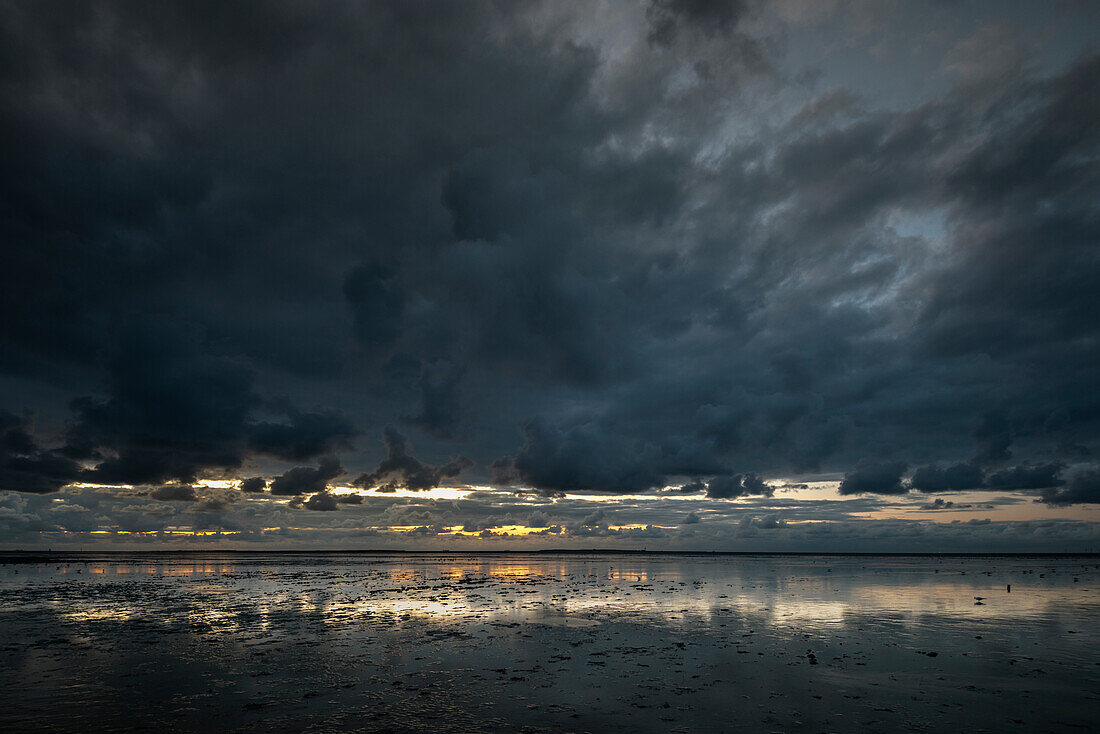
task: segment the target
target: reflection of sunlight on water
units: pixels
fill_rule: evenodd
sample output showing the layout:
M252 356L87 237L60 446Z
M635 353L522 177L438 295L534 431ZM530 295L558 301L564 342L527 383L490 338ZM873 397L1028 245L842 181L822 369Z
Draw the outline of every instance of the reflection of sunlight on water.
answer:
M1073 574L1082 572L1068 565L1061 573L1023 575L1022 566L997 568L979 559L949 566L918 559L903 562L783 561L764 559L679 559L667 557L601 556L566 557L496 556L447 557L353 556L320 559L301 558L168 559L42 564L36 573L2 577L0 588L11 610L34 604L11 597L31 581L49 592L47 604L59 618L71 623L118 624L141 620L161 625L182 623L211 636L248 630L274 633L303 622L353 630L357 625L415 621L460 624L523 622L579 626L618 620L676 626L727 624L764 625L786 634L860 626L869 620L914 628L954 621L967 624L1037 624L1066 613L1096 618L1100 607L1094 584L1074 583Z
M334 600L327 603L322 611L324 620L334 623L350 616L361 616L382 614L405 615L420 617L439 618L466 615L475 612L476 608L460 601L446 603L437 601L420 601L391 597L374 599L367 601L342 601Z
M218 574L232 573L234 570L233 566L219 563L196 563L194 564L175 564L168 566L160 567L160 573L175 575Z
M127 622L143 615L135 608L91 604L75 608L67 608L55 602L54 606L60 618L73 622L112 622L116 623Z
M308 593L303 592L297 595L294 599L295 605L298 612L304 615L313 614L318 610L319 604L313 601Z
M175 563L155 564L143 563L90 562L81 564L66 564L57 567L54 572L58 574L71 574L86 573L96 575L120 575L133 574L186 576L204 574L230 574L235 570L232 564L210 562L198 563Z
M100 608L95 609L66 612L60 615L63 619L74 622L125 622L130 620L132 616L129 612L122 610Z
M439 575L441 579L457 580L485 574L483 563L465 563L463 564L452 563L439 566Z
M205 604L202 608L190 610L187 615L187 621L192 627L208 625L223 633L230 633L239 631L241 627L239 620L239 614L232 611Z
M790 601L784 600L775 602L772 607L772 616L776 622L783 624L797 623L802 626L808 627L831 626L844 626L849 616L850 605L845 603L814 600L800 600Z

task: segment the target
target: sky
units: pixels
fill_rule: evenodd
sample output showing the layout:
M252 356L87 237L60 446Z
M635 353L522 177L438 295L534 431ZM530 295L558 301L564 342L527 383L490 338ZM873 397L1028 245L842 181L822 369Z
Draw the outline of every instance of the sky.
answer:
M551 2L206 3L0 2L0 546L10 548L626 548L755 551L1100 551L1100 4L1085 2L558 0Z

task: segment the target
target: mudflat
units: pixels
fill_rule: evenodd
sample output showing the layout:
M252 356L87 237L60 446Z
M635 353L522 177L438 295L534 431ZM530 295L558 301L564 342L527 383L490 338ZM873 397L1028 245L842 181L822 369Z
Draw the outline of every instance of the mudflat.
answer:
M99 553L0 557L0 729L7 731L578 731L1080 731L1100 726L1100 558L1089 556L779 556L582 553L452 554Z

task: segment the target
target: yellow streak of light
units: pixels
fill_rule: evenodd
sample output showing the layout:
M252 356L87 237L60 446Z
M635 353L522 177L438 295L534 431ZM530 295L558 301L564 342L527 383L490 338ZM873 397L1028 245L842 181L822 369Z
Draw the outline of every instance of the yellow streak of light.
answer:
M232 530L194 530L183 527L174 527L157 530L139 531L130 531L118 529L104 529L87 531L88 534L98 536L112 536L116 535L142 537L165 536L203 537L212 536L227 536L238 535L242 531ZM82 531L55 531L60 535L75 534L81 534Z
M367 498L413 498L439 500L445 500L464 499L475 490L469 488L441 487L420 491L416 491L405 489L398 489L392 492L364 491L357 488L344 486L334 486L329 489L337 494L359 494Z

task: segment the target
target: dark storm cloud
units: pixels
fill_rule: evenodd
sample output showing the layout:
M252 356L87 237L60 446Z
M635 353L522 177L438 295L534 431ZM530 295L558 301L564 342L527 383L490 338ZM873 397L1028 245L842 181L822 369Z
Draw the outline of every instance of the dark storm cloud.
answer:
M954 168L947 181L950 192L961 197L960 206L970 216L959 228L972 244L960 253L960 267L943 274L922 316L922 329L930 348L943 355L986 353L1008 361L1041 367L1059 359L1071 359L1070 365L1094 354L1094 348L1075 339L1095 332L1097 321L1093 303L1084 295L1098 284L1094 245L1099 226L1089 202L1097 184L1096 168L1092 163L1100 141L1094 122L1100 111L1096 97L1100 57L1085 58L1045 84L1027 83L1005 96L999 116L1019 109L1019 119L998 118L985 142ZM1070 386L1064 381L1079 378L1071 365L1061 368L1043 397L1050 399ZM1087 400L1072 411L1093 409Z
M845 475L838 488L840 495L861 494L867 493L890 495L907 493L909 489L902 480L907 467L904 462L896 461L883 461L861 460L854 469Z
M323 491L312 495L309 499L304 502L303 507L308 510L321 511L337 511L339 508L339 504L335 496L328 492Z
M1060 464L1048 463L1046 464L1027 464L1017 466L993 473L987 476L985 484L989 489L1018 490L1043 489L1055 487L1065 484L1064 480L1059 476L1063 468Z
M290 406L285 409L287 423L256 423L249 427L249 447L256 452L287 460L301 460L340 449L351 449L351 440L359 434L345 415L335 410L324 410L316 412L305 412Z
M27 429L28 418L18 416L8 411L0 411L0 446L5 452L20 455L25 455L35 453L37 449L33 438Z
M461 408L458 397L458 388L463 373L463 369L446 359L423 365L421 376L415 385L420 394L420 412L411 420L430 434L442 438L450 438L461 422Z
M925 466L917 468L913 473L910 479L912 488L926 492L939 492L982 488L985 484L985 478L980 468L970 463L961 463L945 467L933 466Z
M652 43L666 47L672 45L680 28L684 25L698 29L705 33L730 33L746 13L748 3L741 0L654 0L647 5L646 16L650 24L648 38Z
M366 345L385 345L393 342L400 332L402 311L404 307L404 293L392 269L377 263L359 265L350 271L344 283L344 294L353 311L355 335Z
M344 470L336 456L324 456L319 462L317 468L305 467L296 467L273 479L270 486L270 492L274 495L298 495L311 492L324 492L330 481L344 474Z
M72 404L76 419L68 434L69 446L92 447L83 458L102 459L88 475L94 482L149 483L175 479L191 483L205 467L235 468L240 462L238 444L257 399L252 390L253 374L248 367L230 358L202 353L198 335L165 329L150 318L122 331L108 358L109 398L102 400L89 397L79 398Z
M984 416L981 422L975 429L972 435L977 444L976 453L971 463L980 466L995 464L1009 460L1011 456L1010 446L1012 441L1009 422L1001 415L992 413ZM963 465L956 465L955 471L960 472Z
M177 479L189 483L210 470L235 470L251 452L289 460L302 460L346 445L357 432L344 415L332 410L313 413L300 410L279 400L268 405L255 393L255 370L236 358L208 353L202 333L195 329L178 330L146 317L123 330L107 361L109 398L101 400L85 396L72 402L76 419L69 429L65 449L76 458L99 461L94 468L82 474L90 481L137 484ZM251 416L258 411L285 414L286 423L256 422Z
M674 486L716 497L769 497L767 478L843 472L842 494L1058 489L1091 471L1100 433L1097 220L1100 57L1088 42L1015 58L975 51L970 35L1003 21L998 4L975 5L967 21L926 31L930 50L900 62L891 44L782 13L765 3L662 0L596 14L589 4L271 3L259 10L222 4L6 3L0 35L0 155L8 166L0 192L0 406L36 415L3 421L0 489L49 493L73 481L171 486L283 472L272 493L318 496L344 464L362 487L427 489L449 480L494 481L547 496L570 492L638 494ZM807 67L806 35L822 38L846 63ZM916 39L920 20L880 18L884 33ZM384 459L357 437L389 424ZM303 464L330 454L320 469L271 467L268 462ZM749 485L731 473L738 466L761 472ZM436 516L407 524L434 529Z
M44 450L39 447L30 431L30 420L25 416L21 417L7 411L0 410L0 489L34 493L51 493L75 480L80 472L80 466L69 457L55 450Z
M775 488L767 484L756 473L747 473L715 477L708 482L706 489L706 497L717 499L733 499L744 496L755 495L772 496Z
M362 474L354 480L353 485L384 492L401 488L416 491L428 490L439 486L445 480L457 479L464 471L472 466L472 462L464 456L455 457L438 467L422 463L410 454L410 447L407 438L392 426L387 426L384 431L384 440L387 452L386 458L379 464L373 472Z
M524 425L524 445L517 454L498 460L494 465L497 481L503 483L517 482L551 494L569 491L585 491L615 493L640 492L663 486L668 475L699 474L723 469L708 452L700 451L694 441L668 440L661 444L631 437L615 435L608 427L595 422L586 422L562 430L543 419L535 419Z
M968 490L1028 490L1052 488L1066 484L1061 475L1065 465L1058 463L1027 463L986 473L974 463L961 463L945 467L933 466L923 466L915 470L909 480L910 488L929 493ZM1003 458L1009 454L998 450L997 455Z
M1044 489L1041 494L1042 501L1051 505L1094 504L1100 503L1100 472L1093 470L1082 472L1072 477L1063 489L1053 486Z
M563 431L543 421L532 421L524 427L525 442L519 453L508 460L515 480L536 488L552 492L575 490L588 490L613 492L634 492L652 488L660 482L661 476L647 465L644 447L639 447L603 432L591 424L585 424Z
M238 488L243 492L249 493L254 492L260 492L267 488L267 481L262 477L251 477L241 481Z

